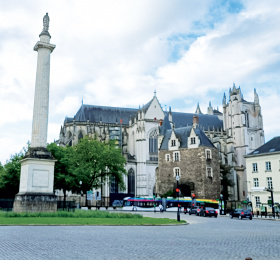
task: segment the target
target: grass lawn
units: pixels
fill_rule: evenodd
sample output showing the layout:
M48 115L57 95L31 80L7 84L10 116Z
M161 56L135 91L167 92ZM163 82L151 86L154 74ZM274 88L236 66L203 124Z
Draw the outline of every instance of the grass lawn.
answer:
M0 212L0 225L132 225L159 225L178 224L182 224L187 222L183 221L178 222L177 220L165 218L154 218L144 217L138 214L122 213L114 213L98 211L84 211L78 210L75 212L68 212L44 213L24 213L4 212Z

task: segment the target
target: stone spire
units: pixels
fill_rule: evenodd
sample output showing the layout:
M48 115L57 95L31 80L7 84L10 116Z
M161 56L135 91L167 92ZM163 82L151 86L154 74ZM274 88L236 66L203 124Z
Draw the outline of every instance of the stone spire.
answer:
M208 114L209 115L213 115L214 114L213 109L211 105L211 101L209 101Z
M254 89L254 102L255 104L259 104L259 98L255 88Z
M197 107L195 113L198 114L202 114L199 104L198 102Z
M226 104L226 96L224 92L223 101L223 106L227 105Z

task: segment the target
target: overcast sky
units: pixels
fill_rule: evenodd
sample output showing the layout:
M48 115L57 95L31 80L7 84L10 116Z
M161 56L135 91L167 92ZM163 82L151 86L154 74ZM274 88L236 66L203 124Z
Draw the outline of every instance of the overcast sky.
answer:
M60 127L66 116L73 117L79 108L83 99L84 104L138 108L152 99L155 92L164 110L171 106L172 111L194 112L199 101L202 112L206 114L209 101L222 112L222 99L225 91L228 100L229 89L234 83L241 89L245 100L254 101L254 87L259 95L262 111L266 141L279 135L280 123L280 94L279 90L280 76L280 7L279 0L216 1L208 0L167 0L106 0L98 1L50 0L46 1L30 0L0 0L0 160L3 165L12 155L21 151L31 139L33 108L36 72L37 54L33 49L43 28L43 17L47 11L50 18L49 31L52 37L51 43L57 45L51 56L50 95L48 143L59 138Z

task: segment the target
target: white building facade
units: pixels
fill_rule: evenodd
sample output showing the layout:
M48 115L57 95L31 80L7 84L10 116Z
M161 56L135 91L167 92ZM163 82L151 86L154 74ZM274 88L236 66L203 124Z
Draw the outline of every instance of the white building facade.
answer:
M247 177L248 197L252 202L254 212L261 211L261 207L266 207L268 212L272 212L272 194L273 198L275 212L279 212L280 194L280 137L276 137L274 138L245 157L246 161ZM266 190L272 190L273 194L271 192Z

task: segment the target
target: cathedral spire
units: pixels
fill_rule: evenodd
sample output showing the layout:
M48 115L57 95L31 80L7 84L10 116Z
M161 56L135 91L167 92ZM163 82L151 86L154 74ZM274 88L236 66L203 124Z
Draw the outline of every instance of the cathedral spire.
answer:
M254 102L255 104L259 104L259 98L255 88L254 89Z
M226 96L224 92L223 101L223 105L226 105Z
M208 114L209 115L213 115L214 114L213 109L211 105L211 101L209 101L209 106L207 110Z
M199 104L198 102L197 107L195 113L198 114L202 114Z
M172 116L171 107L169 107L169 111L168 116L170 122L174 121L172 120Z

